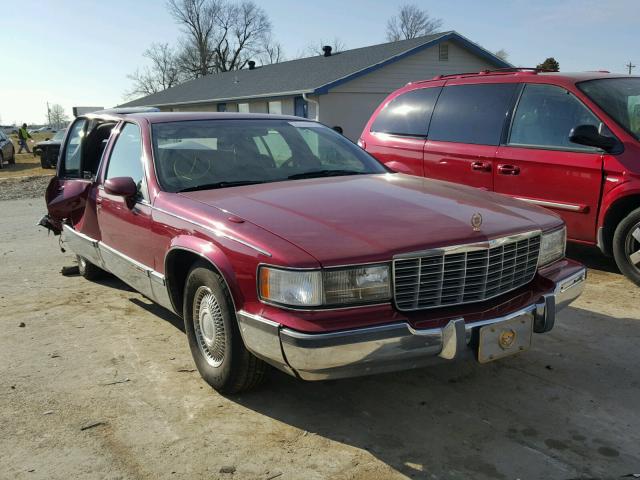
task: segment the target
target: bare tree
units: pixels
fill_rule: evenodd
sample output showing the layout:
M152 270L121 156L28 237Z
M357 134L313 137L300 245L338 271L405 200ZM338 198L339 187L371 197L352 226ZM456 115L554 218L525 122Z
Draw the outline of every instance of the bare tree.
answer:
M332 49L332 54L338 53L343 51L347 49L346 44L338 37L334 37L334 40L328 40L322 39L316 43L310 43L305 46L298 54L298 58L320 55L324 55L324 47L329 45Z
M214 73L242 69L253 56L259 57L264 51L265 40L269 38L272 26L266 12L252 1L246 0L239 3L233 3L227 0L168 0L169 11L183 28L184 37L181 42L181 51L180 60L182 71L191 79Z
M495 52L494 51L494 55L504 61L508 61L509 54L508 53L505 49L500 49Z
M181 53L180 57L181 67L189 77L195 78L209 74L212 70L213 58L212 44L214 33L214 22L220 8L219 2L215 0L168 0L167 5L169 12L182 27L185 37L181 41Z
M265 38L260 56L260 61L262 65L267 65L272 64L279 63L285 60L284 50L282 46L279 42L275 41L270 37Z
M168 43L154 43L144 52L143 56L149 60L150 64L141 69L137 69L134 73L128 76L134 83L132 89L128 92L127 96L132 97L143 95L149 95L173 87L185 79L180 70L179 58L176 52L170 47Z
M69 118L66 114L63 107L59 104L53 104L49 109L50 126L57 129L63 128L69 122Z
M398 15L388 20L386 36L389 41L396 41L415 38L421 36L435 33L441 28L443 21L438 18L431 17L427 10L423 10L416 5L410 4L406 4L401 7Z

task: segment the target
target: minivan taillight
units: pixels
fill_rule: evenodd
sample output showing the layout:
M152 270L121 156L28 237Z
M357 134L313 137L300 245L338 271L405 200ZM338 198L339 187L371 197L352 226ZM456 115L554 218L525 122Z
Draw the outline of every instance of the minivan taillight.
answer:
M361 138L359 138L357 142L357 145L363 149L366 149L366 142Z

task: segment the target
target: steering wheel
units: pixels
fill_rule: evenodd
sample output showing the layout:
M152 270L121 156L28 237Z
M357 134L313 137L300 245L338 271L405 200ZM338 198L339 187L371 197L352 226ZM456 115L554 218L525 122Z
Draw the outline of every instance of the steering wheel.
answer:
M180 158L176 158L173 164L173 169L175 176L188 182L201 179L207 176L211 169L212 163L210 159L205 158L201 158L197 155L187 156Z

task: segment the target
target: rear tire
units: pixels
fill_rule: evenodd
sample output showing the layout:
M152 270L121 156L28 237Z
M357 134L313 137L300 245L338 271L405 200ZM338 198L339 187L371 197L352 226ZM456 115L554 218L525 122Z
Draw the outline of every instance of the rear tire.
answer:
M203 262L196 262L187 277L184 294L183 316L189 345L197 368L203 379L218 392L227 394L250 390L260 385L266 378L269 369L267 364L250 353L246 348L241 337L231 296L222 277Z
M84 258L78 255L77 258L79 272L81 276L88 280L95 280L101 278L105 271L101 269Z
M6 168L5 167L4 162L4 158L2 152L0 152L0 169Z
M11 157L8 161L10 165L15 165L16 161L15 157L16 153L15 150L15 146L14 148L12 144L12 152Z
M613 252L615 260L621 272L637 285L640 286L640 207L625 217L616 228L613 239Z

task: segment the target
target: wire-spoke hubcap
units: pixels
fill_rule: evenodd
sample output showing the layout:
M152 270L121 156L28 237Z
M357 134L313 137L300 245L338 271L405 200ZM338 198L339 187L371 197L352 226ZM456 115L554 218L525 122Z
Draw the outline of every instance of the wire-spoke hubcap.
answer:
M202 286L196 292L193 305L193 312L194 328L198 345L202 354L203 354L209 364L215 367L220 366L224 360L226 337L222 312L219 304L212 292L208 287Z
M640 271L640 222L630 230L630 231L626 240L625 250L630 262L636 269Z

